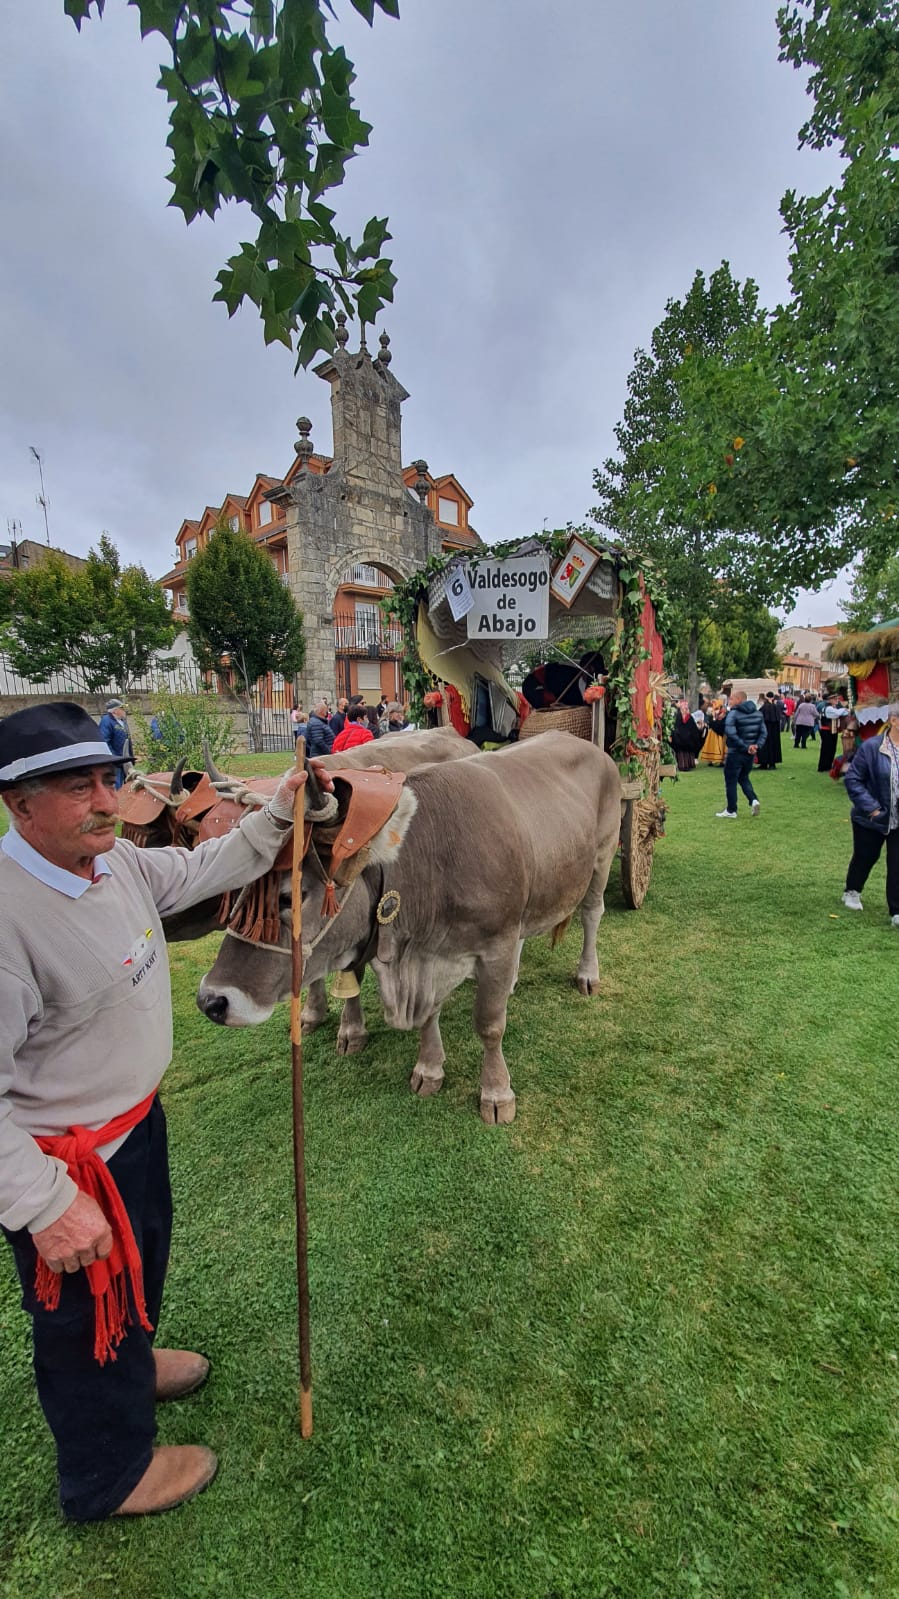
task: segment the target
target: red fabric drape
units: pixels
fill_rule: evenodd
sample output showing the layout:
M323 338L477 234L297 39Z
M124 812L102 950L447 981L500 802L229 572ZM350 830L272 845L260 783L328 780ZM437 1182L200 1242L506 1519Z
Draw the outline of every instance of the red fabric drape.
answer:
M653 694L651 703L652 715L647 704L651 678L663 672L663 642L656 628L655 611L649 596L645 595L641 615L641 628L643 648L649 652L648 657L640 662L635 673L632 703L637 735L642 738L650 737L660 722L661 714L661 696L658 691Z
M110 1255L85 1267L95 1309L95 1331L94 1356L101 1365L116 1358L116 1349L133 1317L129 1299L129 1288L134 1313L145 1331L154 1330L147 1316L143 1285L142 1264L130 1220L114 1180L105 1162L95 1152L129 1132L148 1114L156 1093L155 1088L144 1101L96 1130L74 1125L65 1134L34 1139L43 1152L65 1161L68 1173L80 1190L95 1200L109 1222L113 1241ZM37 1297L49 1312L59 1308L62 1278L38 1256L34 1286Z

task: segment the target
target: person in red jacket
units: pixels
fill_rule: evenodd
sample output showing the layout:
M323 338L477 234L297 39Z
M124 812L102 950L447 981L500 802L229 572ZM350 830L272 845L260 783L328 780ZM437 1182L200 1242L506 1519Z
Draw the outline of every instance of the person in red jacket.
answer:
M350 704L346 712L346 722L342 731L335 737L331 753L337 753L372 740L374 735L365 722L365 711L363 706Z

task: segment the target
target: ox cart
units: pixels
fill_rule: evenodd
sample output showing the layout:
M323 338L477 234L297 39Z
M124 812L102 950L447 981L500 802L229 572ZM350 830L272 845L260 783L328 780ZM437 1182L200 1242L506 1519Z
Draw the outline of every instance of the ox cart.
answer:
M662 635L664 595L659 578L648 564L591 532L569 530L469 554L451 553L432 558L426 567L394 590L383 606L403 623L405 632L404 677L416 718L432 726L447 724L484 747L493 748L555 728L591 740L615 759L621 776L621 884L627 906L640 908L649 887L656 839L663 835L666 810L661 791L662 778L675 775L667 739Z

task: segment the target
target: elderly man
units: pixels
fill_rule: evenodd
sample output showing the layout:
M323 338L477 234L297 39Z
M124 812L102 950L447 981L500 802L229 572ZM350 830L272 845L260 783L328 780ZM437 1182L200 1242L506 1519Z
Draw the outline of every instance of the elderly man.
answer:
M11 1244L33 1326L34 1364L40 1401L56 1443L60 1497L65 1515L78 1522L166 1510L193 1496L211 1481L218 1463L209 1448L192 1445L155 1447L155 1402L188 1394L204 1380L209 1362L194 1352L153 1348L169 1251L171 1210L164 1116L156 1090L171 1057L172 1009L162 917L253 880L271 867L291 827L294 796L305 774L288 773L265 808L249 812L238 829L194 849L140 849L116 837L116 773L122 757L113 755L92 720L78 705L54 702L0 720L0 788L12 827L0 847L0 1222ZM320 767L322 786L334 787Z
M330 724L328 705L324 698L320 698L315 704L308 720L306 739L307 754L311 757L320 757L331 753L335 736Z
M99 728L100 737L110 748L114 756L123 758L122 763L116 765L116 787L120 788L124 781L124 760L133 761L134 757L125 706L119 698L112 698L107 701L104 714L100 719Z

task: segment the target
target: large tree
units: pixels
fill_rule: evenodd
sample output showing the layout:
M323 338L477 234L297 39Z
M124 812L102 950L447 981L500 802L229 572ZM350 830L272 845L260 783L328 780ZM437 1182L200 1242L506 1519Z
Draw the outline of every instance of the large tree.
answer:
M145 673L154 653L172 642L174 628L161 591L141 566L122 567L116 546L105 532L83 568L72 568L61 553L50 549L40 562L0 582L0 642L16 672L34 682L47 682L54 673L75 672L90 693L112 687L122 694Z
M291 677L301 670L306 653L302 615L268 555L244 531L234 531L223 522L213 530L207 545L188 566L186 586L190 617L187 631L202 669L221 672L223 657L237 678L239 689L246 705L252 735L256 732L256 696L259 680L271 672Z
M744 595L736 594L721 586L711 601L709 610L699 623L697 650L698 674L716 690L727 679L735 677L761 677L779 666L777 639L781 624L765 605ZM665 640L669 668L680 681L686 682L689 662L689 631L675 609L675 626Z
M759 306L755 283L735 281L726 262L707 279L698 271L684 300L669 300L648 351L637 350L622 421L615 429L619 452L593 475L599 501L591 515L654 558L664 573L679 625L686 638L686 679L691 700L697 693L700 635L723 591L765 604L788 602L796 590L838 569L843 546L827 532L806 537L798 547L791 527L768 517L756 502L753 471L767 448L758 428L759 413L772 392L774 361L766 314Z
M846 619L845 628L852 630L865 630L899 618L899 554L893 554L881 563L872 557L861 562L855 572L849 599L842 606Z
M899 32L899 11L894 0L793 0L778 12L782 58L807 74L812 113L798 135L801 147L833 148L844 158L839 182L813 197L787 193L780 209L791 241L790 272L792 299L777 311L771 328L781 374L759 420L766 443L765 470L757 473L756 494L771 516L786 520L798 533L825 523L840 534L849 553L870 550L876 562L896 551L899 502Z
M328 40L324 14L334 14L330 0L127 0L139 12L141 35L159 37L167 54L158 83L170 103L171 201L189 221L202 214L212 217L228 201L243 203L253 216L254 233L219 274L217 295L232 315L246 297L260 309L266 342L296 343L298 365L335 346L335 312L341 308L369 323L391 297L395 280L382 250L389 236L386 219L371 218L355 242L339 231L325 197L342 182L347 161L368 142L370 128L357 113L350 90L356 74L344 50ZM351 6L371 24L376 10L398 17L398 0L350 0ZM63 0L78 29L92 11L102 16L106 0Z

